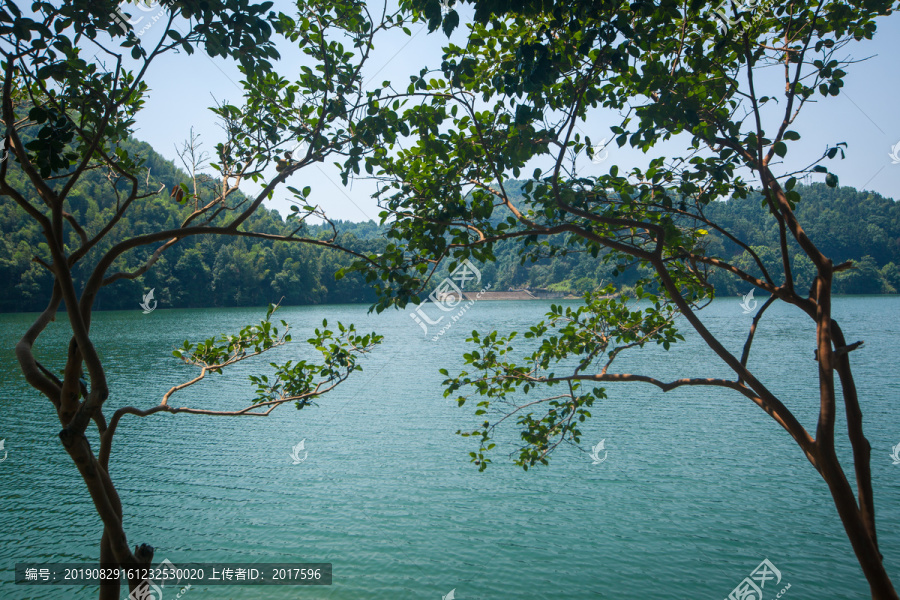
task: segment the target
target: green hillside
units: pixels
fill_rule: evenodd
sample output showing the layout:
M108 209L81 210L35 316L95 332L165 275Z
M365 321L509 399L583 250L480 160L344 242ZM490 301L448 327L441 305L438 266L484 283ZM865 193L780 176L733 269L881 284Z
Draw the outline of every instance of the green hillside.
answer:
M879 194L847 188L830 188L824 184L796 187L802 198L797 210L799 221L811 238L823 252L837 263L852 260L858 268L836 274L835 293L851 294L896 293L900 290L900 204ZM619 287L631 285L641 275L639 267L630 268L617 278L613 273L618 266L580 254L544 259L534 264L521 264L511 244L497 244L498 262L485 266L483 273L494 289L523 288L538 288L575 293L581 293L615 282ZM780 282L784 269L775 253L779 240L776 221L762 205L762 196L757 192L743 198L713 203L705 209L706 216L752 247L761 258L775 281ZM724 236L712 230L707 237L708 253L735 262L749 272L759 275L758 269L747 254ZM747 284L717 269L711 281L720 294L747 293ZM798 252L794 252L791 268L802 290L810 285L814 272L813 264ZM800 251L791 239L788 246L795 251ZM507 188L517 190L521 184ZM496 215L500 220L507 215Z
M284 299L285 305L371 301L374 295L357 274L335 282L334 271L350 263L351 255L308 244L274 244L270 242L220 236L187 237L165 252L153 268L136 280L120 280L102 289L96 304L99 309L135 309L145 293L153 288L160 307L256 306ZM0 199L0 282L0 312L42 310L51 290L52 281L44 267L32 260L34 255L49 261L49 253L37 223L9 198ZM145 157L152 189L164 188L157 196L137 201L104 242L75 268L76 281L85 281L98 255L122 239L177 226L194 207L178 204L167 192L176 184L189 181L187 175L142 142L129 142L127 150ZM66 208L83 224L89 236L97 232L108 220L116 205L116 196L105 172L97 170L87 173L69 195ZM368 250L375 242L376 224L339 223L342 244L357 250ZM262 208L244 226L248 230L276 233L290 230L278 212ZM124 261L117 262L112 271L137 268L154 252L158 243L127 254ZM20 190L30 190L22 174L13 163L8 174L9 181ZM322 227L306 226L305 236L320 238L330 234ZM68 229L70 248L80 243L75 231ZM215 181L206 175L201 178L201 188L211 188Z
M121 280L103 289L97 301L98 309L136 309L143 295L153 287L160 307L219 307L264 305L282 298L286 305L374 301L374 292L357 273L336 282L334 272L352 262L349 254L306 244L275 244L265 241L217 236L187 238L168 250L151 270L136 280ZM837 275L837 293L896 293L900 288L900 204L871 192L817 185L797 188L803 199L797 210L801 223L820 248L837 262L853 260L859 268ZM37 224L9 199L0 200L0 282L0 312L41 310L50 292L51 278L33 256L48 260L48 252ZM522 265L512 245L498 244L497 261L483 266L484 283L490 283L493 290L529 288L580 294L614 281L625 288L641 275L637 266L614 278L615 265L580 254L558 256ZM124 238L177 225L192 209L173 200L166 191L189 177L142 142L131 141L127 149L145 157L152 188L164 191L137 203L93 256ZM752 245L776 280L783 271L773 252L778 242L776 222L762 207L758 193L742 200L734 199L709 206L706 214ZM89 235L99 230L116 206L116 197L105 173L93 170L69 195L68 208L77 219L90 224L86 229ZM339 243L357 251L378 251L383 245L382 228L374 223L338 222ZM752 261L738 247L713 231L708 236L708 251L754 271ZM255 231L286 232L289 226L276 211L261 209L245 226ZM746 285L717 272L712 281L720 294L746 293ZM137 268L156 249L155 245L136 250L115 266L116 270ZM808 285L814 269L806 258L798 255L791 265L801 285ZM319 238L329 235L330 229L308 224L304 235ZM21 189L29 189L13 164L7 178ZM81 282L89 275L84 265L94 264L90 256L74 273ZM216 182L206 175L200 183L210 189ZM68 230L73 248L79 241L74 230ZM512 182L513 191L523 182Z

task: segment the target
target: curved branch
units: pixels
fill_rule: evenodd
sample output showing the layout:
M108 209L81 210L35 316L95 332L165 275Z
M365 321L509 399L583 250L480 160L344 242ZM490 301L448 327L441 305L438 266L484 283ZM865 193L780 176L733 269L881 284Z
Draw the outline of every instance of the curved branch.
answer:
M860 515L870 536L877 549L876 526L870 460L871 446L863 431L862 413L849 359L849 352L840 352L844 348L848 348L843 332L836 321L832 320L831 325L836 351L835 367L838 373L846 411L848 434L852 447L859 502Z
M121 418L127 414L144 417L160 412L195 414L214 416L268 416L277 407L288 402L303 402L315 397L326 394L349 377L349 372L342 377L336 380L329 386L322 388L323 382L318 383L314 389L306 393L295 396L285 397L274 400L253 404L242 409L231 411L214 410L185 407L173 407L162 403L149 409L144 410L129 406L120 408L113 414L108 427L101 437L101 443L99 455L99 463L107 470L114 436ZM253 412L260 407L268 407L268 410L261 412Z
M767 308L773 303L776 298L776 295L771 295L766 301L754 317L742 352L741 361L741 365L746 368L752 343L758 324ZM742 379L739 376L738 383L743 383Z
M60 406L61 388L61 382L50 379L36 360L33 353L33 345L37 338L51 321L55 321L55 316L62 299L60 288L58 282L54 282L51 298L48 305L22 337L15 347L15 353L27 382L36 389L48 397L58 410Z
M745 381L756 394L749 397L762 408L793 437L813 465L817 465L816 442L788 408L720 343L718 339L709 331L693 311L661 261L655 260L653 265L670 298L680 310L682 314L709 347L737 374L741 381Z

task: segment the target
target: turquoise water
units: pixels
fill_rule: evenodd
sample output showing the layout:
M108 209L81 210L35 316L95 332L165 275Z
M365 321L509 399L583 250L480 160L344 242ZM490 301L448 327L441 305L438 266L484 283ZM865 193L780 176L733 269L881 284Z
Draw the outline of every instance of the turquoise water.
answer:
M724 597L766 557L781 571L788 598L867 598L867 588L824 484L786 433L749 401L729 391L682 389L667 393L643 384L608 386L609 398L595 405L582 449L561 446L548 467L522 472L505 457L514 447L502 443L484 474L467 461L472 442L454 434L479 422L471 407L460 408L442 396L440 368L458 369L470 330L523 329L543 316L549 302L478 302L441 338L432 342L404 311L369 316L364 305L284 308L278 313L295 327L297 341L326 317L385 334L385 340L356 376L307 411L284 405L266 419L163 414L122 420L110 468L123 500L129 543L154 545L157 558L180 562L333 562L334 584L328 587L193 586L184 599L439 599L454 589L457 600L524 598L679 599ZM0 433L9 456L0 466L0 594L5 599L94 598L97 588L16 586L11 583L15 562L96 562L101 526L79 475L58 442L58 424L51 406L23 383L11 349L33 315L0 315ZM900 347L900 297L837 298L834 309L850 341L866 340L852 356L870 442L880 543L890 572L900 584L900 469L888 455L900 439L900 386L896 365ZM263 309L142 311L97 313L93 329L111 380L110 406L153 406L171 385L191 378L194 372L171 357L171 349L182 341L231 330L262 317ZM773 306L759 332L751 364L808 428L813 428L817 405L811 324L794 310ZM623 356L618 368L667 378L726 374L696 336L669 352L652 347ZM216 377L172 398L175 404L236 409L249 395L245 374L264 369L260 363L245 363L230 376ZM743 314L738 299L721 299L702 312L705 322L737 353L751 317ZM64 323L57 321L42 339L40 359L57 369L62 363L58 342L66 337ZM584 450L605 438L608 460L594 466ZM304 438L309 459L292 466L289 451ZM279 358L302 357L308 351L297 342L279 350ZM848 447L842 442L840 456L849 464Z

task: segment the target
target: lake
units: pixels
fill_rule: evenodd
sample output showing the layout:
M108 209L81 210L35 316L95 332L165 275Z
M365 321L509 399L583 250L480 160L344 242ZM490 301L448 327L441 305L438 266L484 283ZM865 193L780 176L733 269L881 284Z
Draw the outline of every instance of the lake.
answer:
M562 445L549 465L524 472L510 463L514 431L507 428L486 472L480 473L467 456L477 445L454 432L478 425L473 406L460 407L442 395L440 368L459 370L471 330L523 330L543 317L551 302L479 302L435 342L403 310L370 316L362 305L286 307L276 314L293 325L295 342L278 350L277 360L312 356L301 340L325 318L383 334L386 341L362 362L364 369L308 410L285 404L266 419L159 414L142 419L126 415L118 429L110 469L123 500L129 544L149 543L156 548L155 559L179 562L332 562L334 583L328 587L193 586L182 599L439 599L454 590L457 600L527 598L683 600L687 598L724 598L766 558L780 571L782 581L765 585L765 600L790 583L785 598L868 598L868 590L825 485L784 430L748 400L728 390L685 388L666 393L645 384L608 385L608 399L595 403L581 449ZM96 587L15 586L11 582L15 562L92 562L98 560L101 525L81 479L58 440L58 424L52 406L24 383L11 349L34 315L0 314L0 434L9 457L0 464L0 594L5 599L96 599ZM900 378L900 296L835 298L834 313L850 341L866 341L852 356L872 458L880 546L896 585L900 585L900 467L890 459L891 448L900 442ZM106 414L121 406L153 407L171 386L194 377L195 371L170 356L175 345L235 330L264 316L264 309L157 310L145 316L137 306L131 311L96 313L92 329L112 386ZM793 308L772 306L757 335L751 366L808 428L814 429L818 405L812 322ZM664 378L728 375L715 356L688 330L685 341L669 351L649 347L623 355L617 368ZM213 377L173 397L171 404L235 409L252 396L245 375L266 370L267 360L243 363L229 375ZM702 311L704 322L737 354L752 316L743 314L738 298L723 298ZM51 368L60 369L67 327L58 320L39 342L38 357ZM844 465L851 465L844 422L838 421L839 452ZM608 459L595 465L585 451L604 439ZM303 439L309 458L293 465L289 451Z

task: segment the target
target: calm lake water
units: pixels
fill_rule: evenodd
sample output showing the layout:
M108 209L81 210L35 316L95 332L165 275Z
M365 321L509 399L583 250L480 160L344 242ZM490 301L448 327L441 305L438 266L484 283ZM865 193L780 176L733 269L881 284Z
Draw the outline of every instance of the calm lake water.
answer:
M110 468L123 500L129 544L150 543L157 558L180 562L333 562L334 584L328 587L194 586L183 599L439 599L454 589L457 600L553 599L723 599L766 557L782 572L781 586L766 585L766 600L790 582L785 598L867 598L867 588L824 484L786 432L749 401L730 391L683 389L667 393L643 384L608 386L609 399L596 404L585 430L584 449L561 447L548 467L522 472L505 455L513 446L503 443L484 474L468 461L474 443L454 433L479 423L473 408L443 399L438 368L459 369L469 331L522 329L542 318L549 302L478 302L441 338L432 342L404 311L375 315L356 305L285 308L277 313L294 327L296 341L326 318L385 334L385 343L363 363L365 369L307 411L284 405L266 419L163 414L122 420ZM11 348L34 315L0 315L0 433L9 456L0 466L0 592L3 599L95 599L97 588L13 586L15 562L96 562L101 526L81 479L57 440L58 425L50 404L24 384ZM852 356L869 437L881 549L896 583L900 584L900 465L892 465L891 448L900 442L900 378L900 296L837 298L834 310L850 341L866 340ZM112 383L109 407L155 405L171 385L191 378L195 372L170 356L174 346L261 319L265 309L161 310L147 315L134 311L98 313L92 326ZM758 334L752 365L809 429L814 427L817 404L811 322L795 310L771 307ZM691 334L671 352L649 347L623 357L618 368L665 377L726 375L714 356ZM213 378L173 398L172 404L237 409L250 395L245 375L265 369L264 363L244 363L233 374ZM751 317L742 313L738 298L719 299L702 312L705 323L738 353ZM43 364L59 369L66 323L57 321L41 341ZM608 460L595 466L584 450L605 438ZM279 358L311 356L301 342L279 350ZM288 453L305 438L307 461L293 466ZM840 456L849 465L848 444L841 438Z

